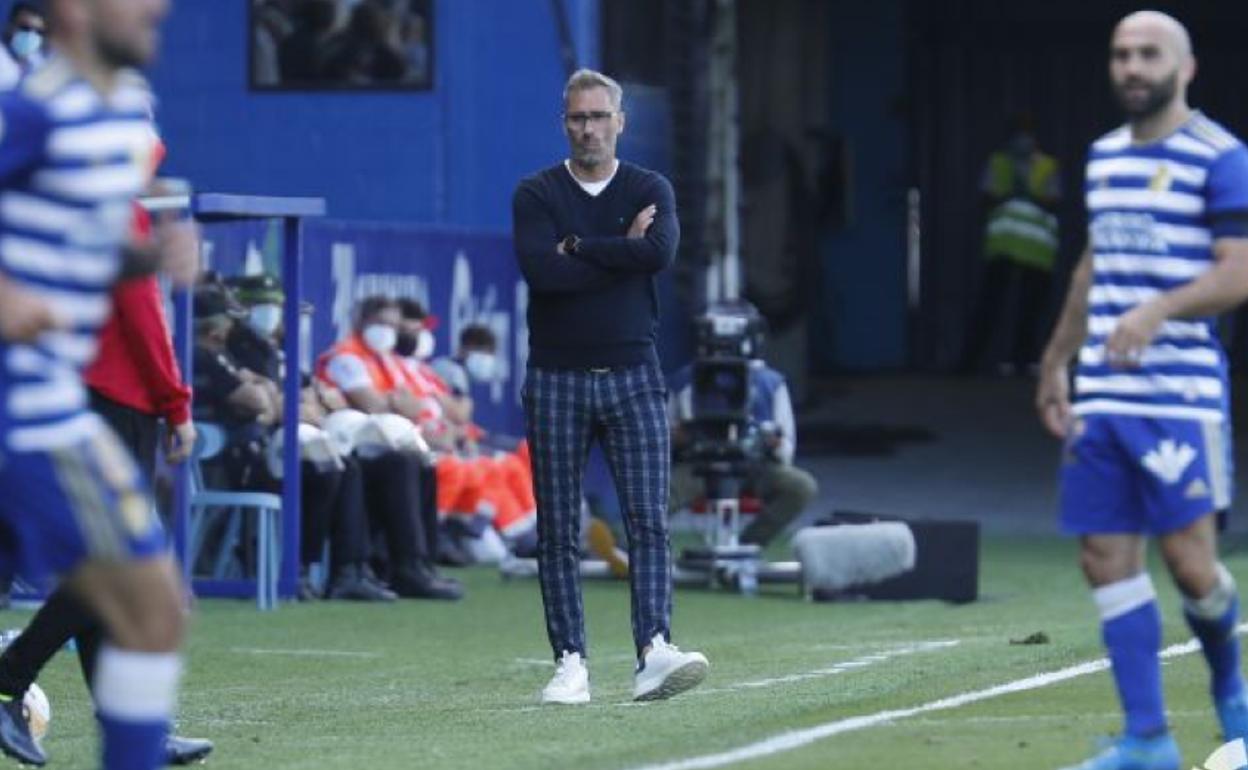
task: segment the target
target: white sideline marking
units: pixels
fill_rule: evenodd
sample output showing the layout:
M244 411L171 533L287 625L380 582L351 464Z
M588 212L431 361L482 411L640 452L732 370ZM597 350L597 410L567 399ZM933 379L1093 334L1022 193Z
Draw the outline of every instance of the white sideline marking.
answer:
M865 729L889 722L927 713L955 708L1004 695L1036 689L1108 669L1108 659L1102 658L1050 672L1043 673L984 689L943 698L914 707L884 711L842 719L805 729L786 732L751 744L727 751L669 762L641 766L633 770L700 770L719 767L790 751L836 735ZM1199 641L1192 639L1184 643L1173 645L1161 651L1160 658L1166 659L1189 654L1199 649ZM1241 634L1248 630L1248 622L1237 627L1237 633Z
M843 673L868 667L891 659L928 651L950 648L959 644L959 640L940 640L936 641L919 642L841 662L829 667L796 674L732 684L723 687L692 690L691 695L712 695L735 691L770 687L779 684L788 684L839 675Z
M1057 714L1025 714L1006 716L995 716L957 717L953 715L942 717L918 718L910 720L910 724L947 727L951 724L1000 724L1031 723L1039 721L1068 723L1083 718L1093 719L1106 717L1107 713L1103 709L1085 712L1073 712ZM1170 719L1206 717L1209 713L1208 709L1168 709L1166 714Z
M228 650L233 653L252 655L277 655L311 657L334 657L357 658L381 658L381 654L368 652L332 650L308 649L273 649L265 648L233 647Z

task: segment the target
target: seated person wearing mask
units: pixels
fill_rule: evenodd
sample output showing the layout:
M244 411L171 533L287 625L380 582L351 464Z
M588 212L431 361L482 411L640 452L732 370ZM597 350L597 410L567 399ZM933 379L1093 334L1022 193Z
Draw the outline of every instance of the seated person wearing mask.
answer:
M386 572L390 585L398 595L406 598L459 599L463 589L456 580L439 577L425 562L423 555L430 546L420 513L426 506L421 498L425 488L417 477L421 468L421 457L405 450L358 452L355 446L336 446L337 455L348 472L359 476L367 519L373 530L382 533L387 555ZM248 324L237 326L229 341L229 347L240 363L280 382L285 375L281 311L285 298L279 281L271 274L230 278L237 297L248 313ZM322 381L305 375L303 379L301 414L306 423L328 430L327 418L331 414L351 409L341 392ZM371 568L365 565L364 574L375 581ZM310 315L312 306L308 305L302 310Z
M423 397L431 401L431 411L442 424L440 428L444 435L430 437L432 441L449 449L476 439L470 427L472 415L471 402L455 394L430 363L436 348L436 340L433 333L438 324L438 318L427 313L422 303L410 298L396 299L401 318L394 351L418 386ZM426 425L426 431L437 426Z
M487 326L471 323L460 332L458 352L453 356L444 356L433 361L432 367L435 372L449 388L452 396L464 403L468 411L467 417L471 420L472 400L470 391L472 383L488 383L495 378L497 341L494 334Z
M809 472L793 465L796 445L796 426L787 384L783 374L767 365L760 356L750 360L750 403L751 427L758 432L764 444L764 455L752 466L746 490L760 499L761 509L739 537L743 544L767 545L801 514L818 492L817 482ZM704 494L704 480L694 475L692 464L681 459L680 452L688 443L687 425L692 418L692 365L687 365L668 378L671 395L669 402L674 453L678 456L672 467L672 507L686 507ZM747 302L738 302L711 309L710 313L722 312L731 315L759 316L757 310ZM754 355L761 356L761 344L755 346Z
M429 363L436 346L432 332L437 319L427 314L420 303L405 298L398 301L403 318L396 352L414 351L403 359L410 373L442 412L432 429L448 437L447 448L458 460L458 477L447 479L446 485L464 484L461 477L466 474L480 490L481 503L476 510L454 502L457 493L439 488L443 524L477 561L496 562L510 553L526 558L536 554L536 507L527 443L522 441L513 449L484 451L480 444L490 434L473 420L474 403L469 391L473 382L485 384L494 379L496 341L492 331L481 325L470 325L461 333L459 357ZM463 360L472 360L472 371L464 367ZM471 340L465 349L463 339ZM454 381L442 376L445 371Z
M399 415L415 433L437 409L436 403L416 395L411 377L393 351L398 335L399 314L397 306L390 298L376 296L363 299L356 308L354 332L317 357L316 377L324 387L341 394L346 408L368 415ZM455 593L455 599L463 593L458 581L438 575L434 562L438 555L437 512L430 476L423 466L425 458L416 452L398 451L385 453L364 462L371 504L407 510L406 525L409 535L399 531L391 516L386 530L393 586L401 595L420 581L429 590Z
M275 382L238 363L228 345L239 327L235 319L242 314L222 286L201 286L195 291L194 408L196 419L220 423L230 436L223 464L231 488L275 491L281 486L268 470L264 454L271 435L282 419L282 397ZM372 578L365 568L369 549L361 478L358 469L339 463L316 462L304 458L301 469L303 489L301 568L305 574L308 566L321 558L326 538L330 540L333 563L327 594L328 598L373 601L393 601L396 595ZM316 421L316 415L300 409L303 421ZM305 582L302 598L314 598Z

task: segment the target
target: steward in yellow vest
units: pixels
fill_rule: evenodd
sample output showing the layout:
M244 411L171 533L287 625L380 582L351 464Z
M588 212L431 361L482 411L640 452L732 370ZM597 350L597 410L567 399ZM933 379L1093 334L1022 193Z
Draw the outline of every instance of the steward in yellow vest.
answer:
M1031 267L1051 272L1055 264L1058 246L1058 220L1050 211L1060 198L1060 183L1057 163L1054 158L1038 150L1028 135L1022 134L1011 141L1011 147L992 153L984 173L982 189L992 207L988 215L984 243L985 256L990 259L1003 258Z

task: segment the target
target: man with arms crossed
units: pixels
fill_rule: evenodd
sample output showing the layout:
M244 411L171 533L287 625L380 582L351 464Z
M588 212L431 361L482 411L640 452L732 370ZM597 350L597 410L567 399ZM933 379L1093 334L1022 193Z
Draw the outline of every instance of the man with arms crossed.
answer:
M1165 719L1159 657L1162 618L1144 561L1146 536L1156 537L1166 564L1185 600L1183 612L1209 663L1214 704L1226 741L1248 737L1248 718L1237 639L1238 595L1232 575L1218 562L1213 512L1229 504L1225 423L1229 399L1226 360L1215 333L1215 317L1248 297L1248 149L1218 124L1187 106L1186 91L1196 68L1188 34L1175 19L1156 12L1138 12L1125 17L1114 31L1110 53L1110 80L1129 123L1092 143L1085 181L1091 240L1075 272L1063 312L1043 358L1036 404L1046 428L1066 441L1061 490L1061 528L1080 537L1082 567L1093 593L1125 718L1124 734L1113 746L1079 766L1077 770L1180 770L1180 756ZM1078 352L1074 402L1070 403L1067 366Z
M548 635L559 668L541 696L544 703L586 703L590 698L579 571L579 533L584 465L593 439L602 445L620 495L629 542L633 635L638 660L633 697L639 700L666 698L698 685L706 675L707 661L700 653L682 652L670 643L671 565L666 513L670 459L665 387L655 345L658 323L656 274L671 264L680 236L672 188L661 175L615 158L616 141L624 126L621 89L613 79L587 69L573 73L564 90L564 123L572 158L522 180L513 197L514 239L518 262L531 291L529 307L530 355L523 397L526 412L538 511L538 564Z

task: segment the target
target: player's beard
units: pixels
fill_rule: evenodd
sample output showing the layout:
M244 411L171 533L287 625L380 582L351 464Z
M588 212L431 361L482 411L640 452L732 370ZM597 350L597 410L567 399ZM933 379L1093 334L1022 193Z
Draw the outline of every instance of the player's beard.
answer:
M140 68L146 65L151 57L138 45L130 44L120 41L111 40L101 35L96 37L95 44L99 56L106 64L114 69L133 68Z
M1177 69L1167 77L1153 83L1141 80L1130 81L1114 88L1120 105L1129 119L1135 121L1147 119L1161 112L1173 101L1176 93L1179 73ZM1143 102L1134 102L1125 94L1128 86L1144 85L1147 90L1147 95Z

